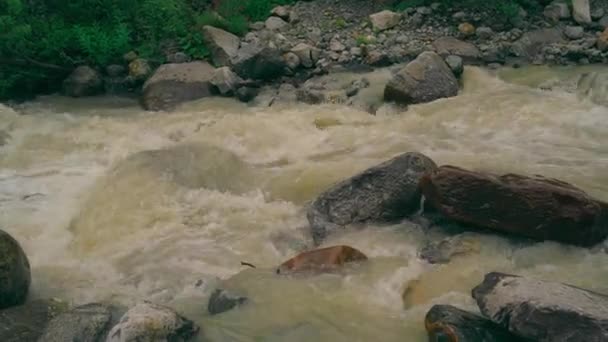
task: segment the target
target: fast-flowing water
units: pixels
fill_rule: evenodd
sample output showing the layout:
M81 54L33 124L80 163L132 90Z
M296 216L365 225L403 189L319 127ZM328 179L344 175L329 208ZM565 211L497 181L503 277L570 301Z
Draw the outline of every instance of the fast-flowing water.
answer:
M477 250L443 265L430 265L417 258L417 253L430 237L447 235L444 231L429 232L413 223L405 222L388 227L368 227L331 236L323 245L348 244L369 255L369 262L331 274L288 277L274 275L273 268L310 244L304 206L330 184L405 151L420 151L441 164L453 164L473 169L543 175L568 181L600 199L608 201L608 110L566 92L534 90L535 78L547 79L547 70L504 71L504 81L480 69L468 69L464 78L464 88L458 97L410 107L407 111L381 110L375 116L341 105L310 106L302 104L255 109L228 99L209 99L191 103L172 114L143 112L132 100L105 98L77 100L54 97L40 99L13 110L0 106L0 129L10 133L7 145L0 148L0 226L19 240L31 260L33 276L32 297L58 297L76 304L105 299L127 305L139 300L148 300L172 306L201 325L206 337L212 341L425 341L423 316L433 303L449 303L473 310L477 309L469 293L487 271L503 271L561 281L608 293L608 255L600 248L586 249L551 243L516 243L499 236L468 233ZM211 318L206 311L207 298L217 284L249 296L250 302L240 308ZM413 280L418 280L405 304L401 294ZM256 264L258 269L242 267L241 260ZM565 74L558 70L551 77Z

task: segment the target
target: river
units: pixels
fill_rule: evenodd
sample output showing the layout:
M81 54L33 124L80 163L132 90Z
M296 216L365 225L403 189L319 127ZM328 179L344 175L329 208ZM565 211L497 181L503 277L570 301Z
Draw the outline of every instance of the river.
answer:
M68 99L56 96L44 97L11 109L0 106L0 128L12 136L0 150L0 226L20 241L32 265L32 298L58 297L75 304L104 300L127 305L145 299L173 307L200 324L204 334L210 341L426 341L423 316L434 303L448 303L476 311L470 292L487 271L502 271L556 280L608 293L608 256L602 248L586 249L547 242L534 244L512 241L502 236L468 233L477 250L443 265L430 265L417 258L417 252L428 240L448 235L443 230L430 231L408 221L386 227L355 229L329 237L323 245L348 244L363 251L371 260L329 275L283 277L273 273L273 268L310 244L304 206L329 185L405 151L420 151L441 164L452 164L471 169L544 175L570 182L601 200L608 201L608 109L564 91L543 91L530 87L550 77L581 72L577 69L530 68L504 71L501 78L483 69L470 68L466 70L460 96L411 107L406 111L381 109L375 116L343 105L249 107L230 99L216 98L189 103L172 114L143 112L134 100L111 98ZM248 295L250 302L240 308L217 316L206 314L207 298L217 285ZM401 296L407 283L419 279L415 297L405 306ZM241 266L241 260L257 265L257 270Z

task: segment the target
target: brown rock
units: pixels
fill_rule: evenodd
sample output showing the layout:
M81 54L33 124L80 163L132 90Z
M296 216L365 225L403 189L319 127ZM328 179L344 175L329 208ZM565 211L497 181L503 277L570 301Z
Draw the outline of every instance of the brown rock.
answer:
M565 243L588 246L601 242L608 234L608 205L594 199L581 190L567 183L538 176L533 178L514 174L508 174L500 176L466 170L451 166L444 166L422 178L420 185L426 200L448 218L463 223L540 240L553 240Z
M606 28L599 36L597 40L597 46L600 51L607 51L608 49L608 28Z
M325 248L304 252L290 259L279 266L277 270L277 274L281 274L308 271L324 271L336 268L350 262L354 262L367 260L367 257L363 253L356 249L348 246L334 246Z
M458 30L462 35L466 37L471 36L476 32L475 26L467 22L466 22L459 24L458 29Z

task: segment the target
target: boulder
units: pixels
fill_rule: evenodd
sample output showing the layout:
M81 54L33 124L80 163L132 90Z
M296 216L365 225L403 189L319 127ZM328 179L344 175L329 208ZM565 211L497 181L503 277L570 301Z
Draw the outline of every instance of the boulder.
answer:
M604 28L607 29L608 29L608 15L607 15L603 17L598 21L599 26Z
M547 29L541 29L527 32L511 46L512 53L516 56L525 58L532 61L537 55L543 51L543 48L552 44L566 43L561 30L557 28L551 28Z
M458 56L453 55L449 55L451 56L446 57L445 61L446 63L450 68L456 77L460 77L464 71L463 62L462 58Z
M301 63L305 68L309 68L313 67L318 60L320 56L321 51L316 48L304 43L300 43L292 48L291 52L298 56Z
M391 58L385 52L376 50L375 50L368 52L365 58L365 63L371 66L379 67L383 67L388 66L392 64Z
M425 317L425 325L428 335L429 341L462 342L524 342L525 340L509 332L508 330L484 317L449 305L434 305L427 313Z
M572 10L573 17L576 22L580 24L590 24L592 21L591 16L590 5L589 0L572 0Z
M129 76L136 80L142 81L146 79L151 73L152 69L146 59L138 58L129 63L128 68L129 72Z
M595 7L597 8L593 9L592 8L591 15L592 20L598 20L602 19L602 18L606 12L604 8Z
M333 246L330 247L304 252L288 260L280 265L275 272L278 274L289 274L301 272L320 271L325 271L332 270L351 262L358 262L367 260L366 255L356 249L349 246Z
M247 302L247 297L239 296L222 289L216 289L210 297L208 304L208 312L212 315L219 314L230 310Z
M474 44L457 39L453 37L441 37L433 42L433 47L437 53L442 57L445 58L450 55L454 55L462 57L465 63L470 64L474 64L479 63L481 57L481 53L477 47Z
M220 94L225 95L229 95L233 94L239 87L244 81L237 75L228 67L223 67L215 69L210 81L213 86L218 90Z
M171 53L166 56L168 64L169 63L177 63L175 64L191 62L191 60L190 56L183 52L174 52L176 53Z
M218 67L230 65L230 60L235 57L240 45L240 39L235 35L226 31L210 26L203 26L202 33L203 39L207 46L209 47L212 61L214 65Z
M564 30L564 33L566 37L572 40L574 40L582 38L584 34L584 28L581 26L566 26Z
M566 19L570 18L571 14L568 4L565 2L556 1L546 6L543 12L544 16L550 21L557 22L562 19Z
M459 24L458 29L459 32L462 36L467 37L471 36L476 33L474 32L476 31L475 26L470 23L466 22Z
M30 267L28 259L20 245L14 238L4 231L0 230L0 309L23 304L27 297L31 281L31 276Z
M383 11L376 13L370 15L369 18L371 22L372 26L374 30L382 31L393 28L398 25L401 19L401 15L397 13L393 12L389 10L383 10Z
M278 17L284 20L289 21L290 16L290 12L288 7L286 6L277 6L271 10L271 15Z
M419 209L421 199L418 184L422 175L436 168L436 164L429 158L422 154L414 152L408 152L364 171L348 179L338 183L318 196L308 209L307 216L312 232L313 239L317 245L321 243L323 239L333 231L345 228L348 224L364 222L389 222L403 218Z
M108 335L106 342L128 342L151 341L189 341L198 333L199 329L193 322L183 317L170 308L154 304L148 302L144 302L135 306L129 310L123 315L118 324L114 326Z
M271 16L265 21L265 25L266 29L271 30L279 30L283 28L288 25L288 23L279 17Z
M482 313L493 321L508 329L513 333L522 337L541 342L561 342L574 341L597 342L608 340L608 296L568 285L494 272L486 275L482 283L473 289L472 293Z
M459 86L454 74L450 68L440 56L433 52L424 52L398 72L387 84L384 91L384 100L405 104L413 104L429 102L442 98L457 96Z
M67 96L76 97L92 96L99 94L103 91L103 82L100 74L93 68L86 66L78 66L63 82L63 91Z
M239 100L239 101L244 102L246 103L251 101L257 96L259 92L259 88L249 87L241 87L236 91L236 95Z
M494 35L494 31L489 27L478 27L475 32L477 37L482 40L487 40L491 39Z
M597 42L596 44L598 49L601 51L607 51L608 49L608 26L598 37Z
M451 166L443 166L422 178L420 185L427 203L438 210L449 219L466 224L543 241L550 240L579 245L589 246L602 242L608 235L608 206L592 198L581 190L567 183L538 176L532 177L510 174L500 176L466 170Z
M250 44L239 49L236 56L232 60L233 70L241 77L245 79L250 79L271 80L279 77L283 75L286 69L286 65L279 50L271 47L266 47L256 44Z
M214 74L214 68L206 62L198 61L189 63L171 64L162 65L146 82L143 87L142 104L145 109L154 111L163 110L171 110L181 103L206 97L211 96L211 80Z
M109 330L112 317L111 308L106 305L93 303L77 307L56 317L48 324L38 342L62 342L67 341L90 342L101 342Z
M0 341L5 342L36 342L42 334L48 322L64 310L64 303L52 300L34 300L22 305L0 310Z

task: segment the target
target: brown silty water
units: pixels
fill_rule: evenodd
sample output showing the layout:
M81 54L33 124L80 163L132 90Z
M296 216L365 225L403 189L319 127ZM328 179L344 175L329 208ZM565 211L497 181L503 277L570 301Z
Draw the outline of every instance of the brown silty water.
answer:
M470 290L488 271L505 271L569 283L602 292L608 292L608 255L599 248L586 249L549 242L520 244L501 236L471 232L466 235L474 250L443 265L430 265L416 256L429 239L448 235L442 230L429 231L408 221L386 227L370 225L331 236L322 245L348 244L364 252L371 260L335 273L303 277L279 277L272 269L310 244L305 212L306 204L329 185L405 151L420 151L439 163L479 170L543 175L568 181L602 200L608 200L608 110L570 93L530 88L551 77L566 77L585 70L536 68L502 71L502 79L481 69L467 69L460 96L411 107L406 111L385 107L374 116L342 105L249 107L229 99L214 98L191 103L170 114L144 112L131 100L110 98L72 99L49 96L13 109L0 106L0 129L10 133L9 143L0 149L0 226L20 241L31 261L33 276L32 298L60 297L74 304L105 300L128 305L144 299L172 306L201 325L208 340L215 341L425 341L423 316L434 303L448 303L476 311ZM217 284L247 295L251 301L237 310L210 317L206 311L207 298ZM387 73L373 74L369 97L380 97ZM242 267L241 260L256 264L258 269ZM413 283L406 302L401 293Z

